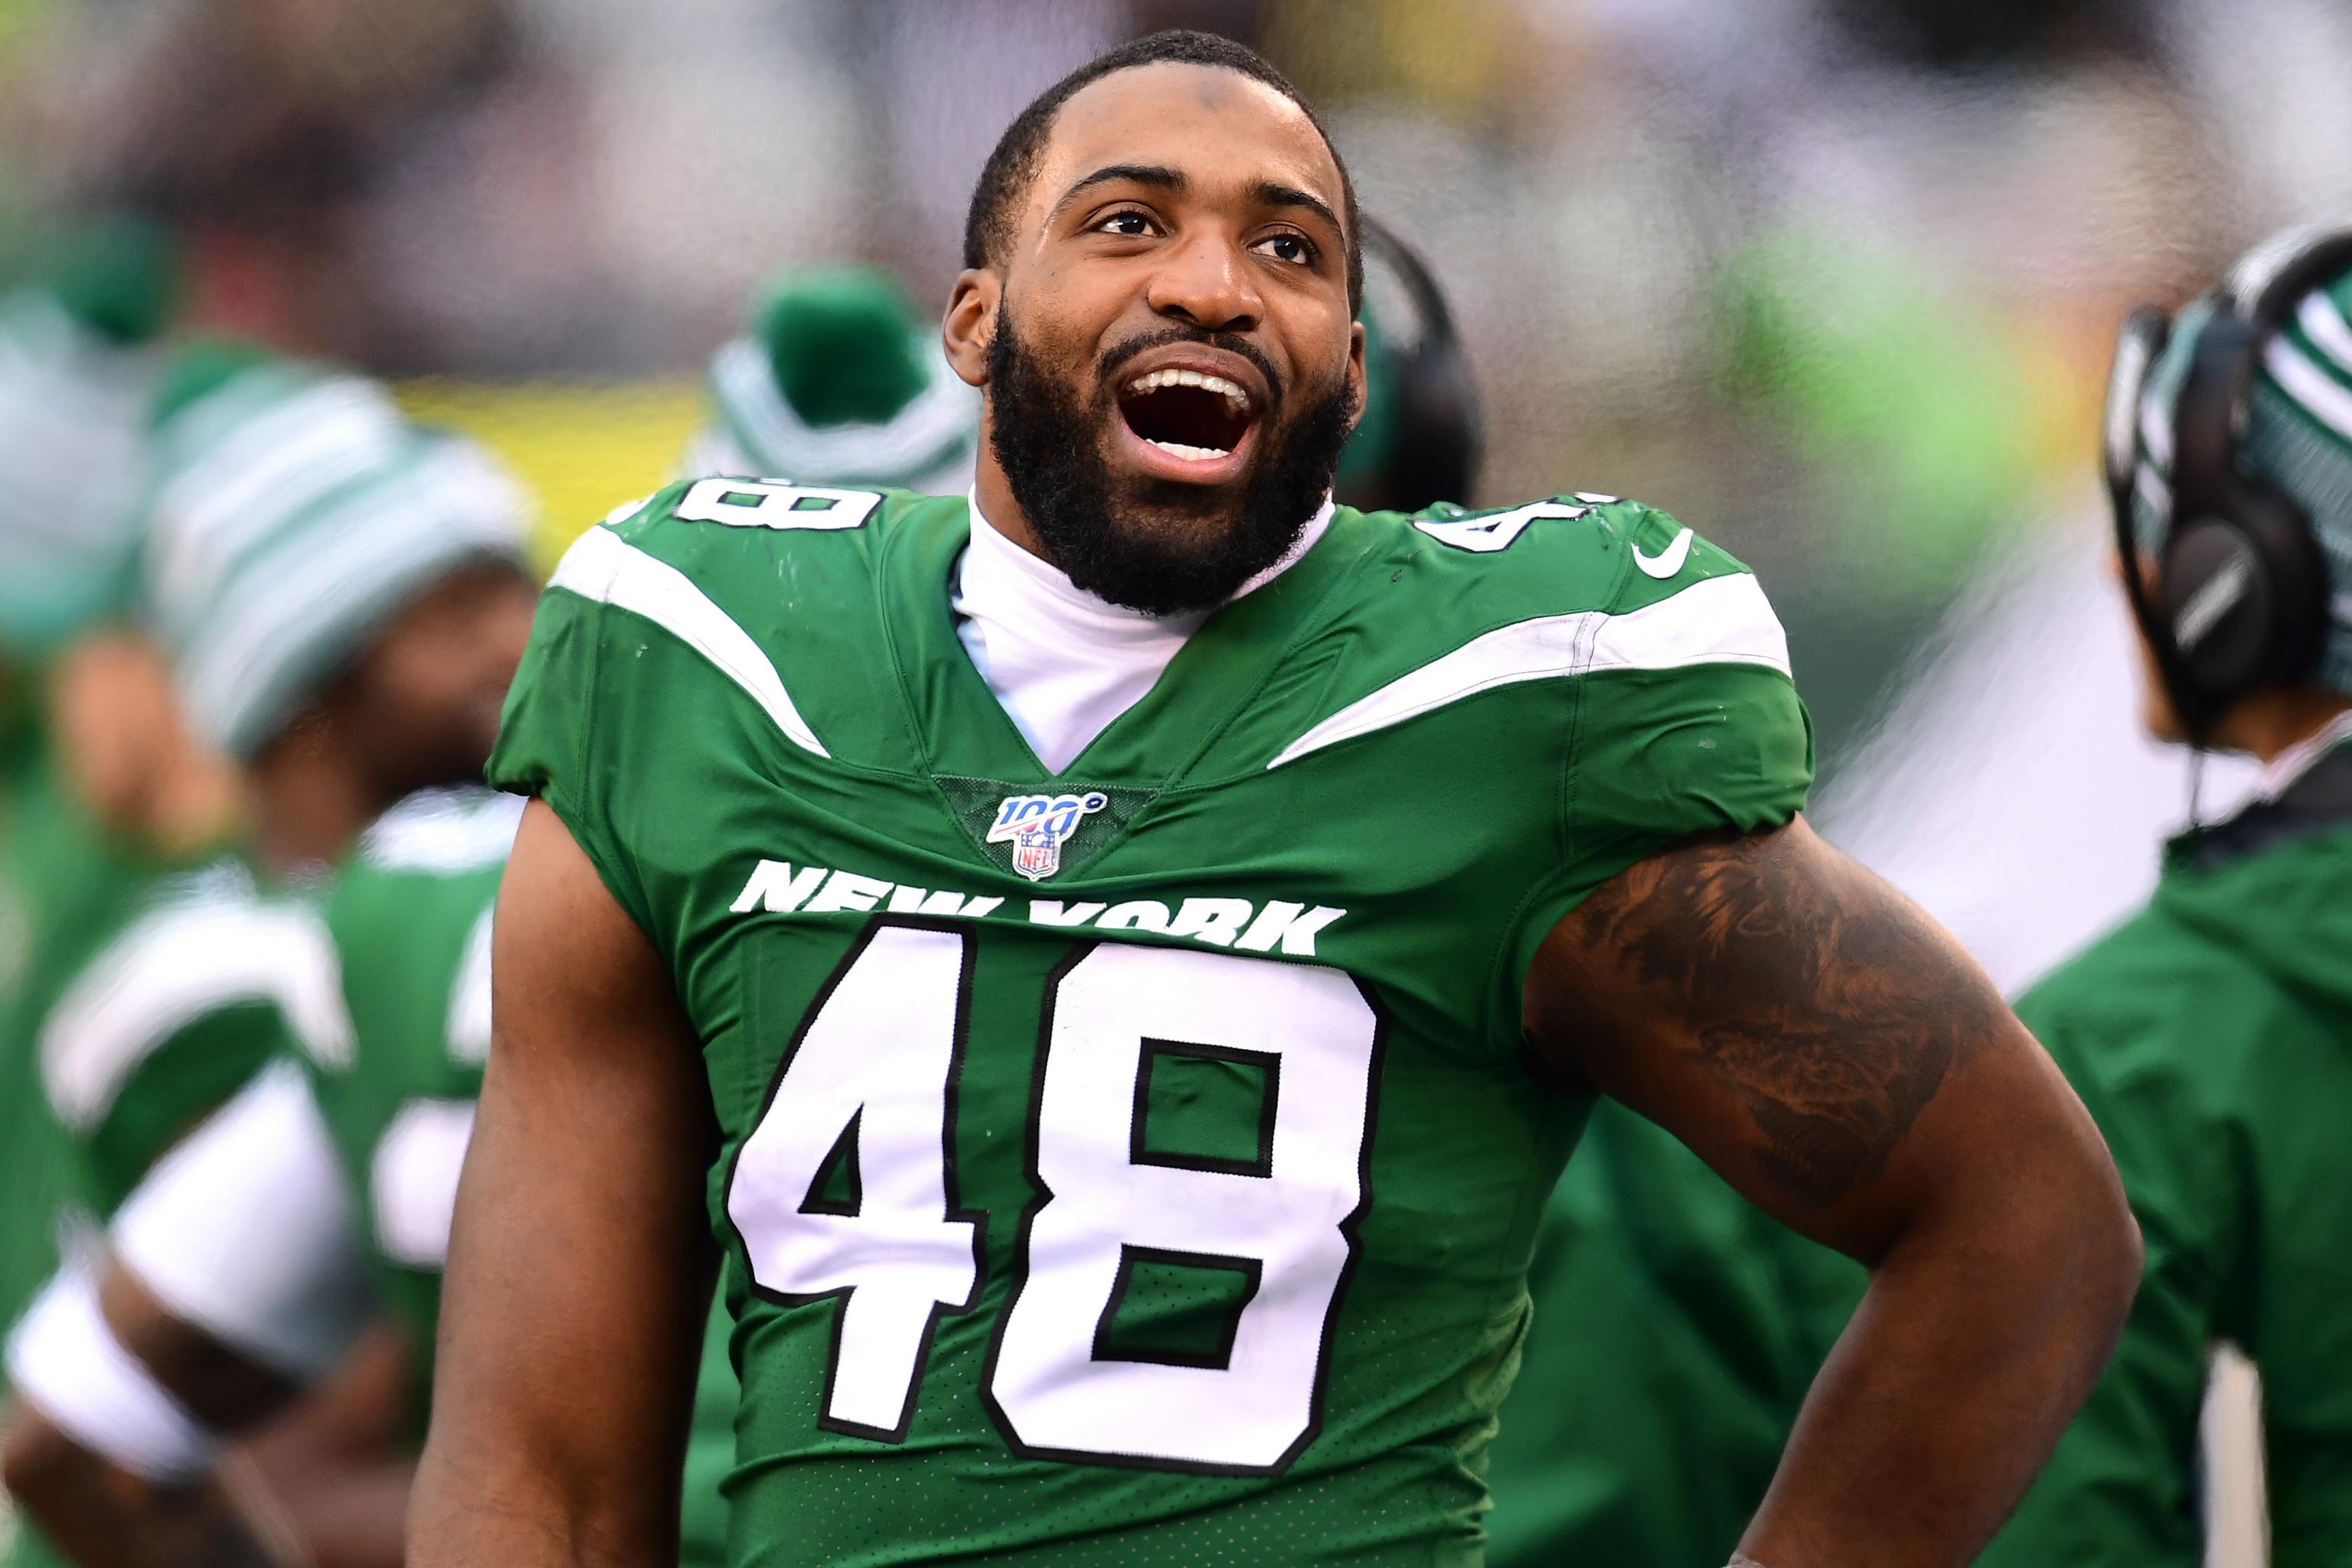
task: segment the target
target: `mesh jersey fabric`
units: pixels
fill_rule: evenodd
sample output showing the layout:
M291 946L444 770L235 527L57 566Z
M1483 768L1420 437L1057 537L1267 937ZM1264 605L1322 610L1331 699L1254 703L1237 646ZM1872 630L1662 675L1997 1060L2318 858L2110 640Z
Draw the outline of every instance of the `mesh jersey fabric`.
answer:
M1475 1563L1484 1449L1518 1352L1535 1222L1590 1103L1538 1083L1523 1059L1517 991L1540 936L1598 883L1675 837L1788 821L1811 781L1811 736L1777 626L1746 569L1661 514L1628 502L1566 498L1490 513L1335 514L1322 540L1277 580L1210 617L1148 693L1056 773L1033 757L956 641L948 583L969 527L963 500L714 479L674 487L576 543L546 594L490 768L493 784L546 799L668 963L704 1047L723 1149L709 1182L743 1382L730 1561L740 1563Z

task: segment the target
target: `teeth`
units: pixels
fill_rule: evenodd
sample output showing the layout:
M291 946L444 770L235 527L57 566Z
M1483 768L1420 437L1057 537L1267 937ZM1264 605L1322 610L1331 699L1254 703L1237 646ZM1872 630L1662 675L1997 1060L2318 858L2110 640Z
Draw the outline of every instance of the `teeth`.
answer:
M1182 459L1192 461L1201 461L1222 458L1228 455L1227 449L1198 447L1152 438L1149 443L1159 448Z
M1171 386L1192 387L1214 393L1224 398L1231 413L1237 416L1247 416L1251 410L1251 399L1245 389L1225 378L1188 369L1169 368L1147 374L1127 384L1126 391L1129 396L1139 396Z

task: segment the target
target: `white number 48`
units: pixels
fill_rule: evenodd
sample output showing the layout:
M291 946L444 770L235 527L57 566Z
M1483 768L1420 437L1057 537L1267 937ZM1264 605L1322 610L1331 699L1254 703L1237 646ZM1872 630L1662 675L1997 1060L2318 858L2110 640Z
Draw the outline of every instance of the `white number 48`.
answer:
M1317 1432L1327 1332L1352 1254L1381 1026L1357 983L1332 968L1188 950L1104 943L1059 971L1041 1003L1050 1022L1036 1096L1033 1187L983 1395L1017 1450L1078 1460L1108 1458L1224 1473L1278 1473ZM759 1287L789 1303L836 1298L838 1319L820 1425L886 1442L905 1439L923 1360L939 1318L971 1308L980 1290L982 1215L960 1211L951 1186L950 1111L972 935L903 922L872 928L812 1007L730 1179L726 1204ZM1194 1159L1144 1151L1139 1084L1154 1048L1255 1062L1264 1069L1262 1149L1255 1161ZM1107 1342L1124 1281L1139 1258L1191 1262L1240 1275L1248 1284L1221 1350L1181 1355L1122 1353Z

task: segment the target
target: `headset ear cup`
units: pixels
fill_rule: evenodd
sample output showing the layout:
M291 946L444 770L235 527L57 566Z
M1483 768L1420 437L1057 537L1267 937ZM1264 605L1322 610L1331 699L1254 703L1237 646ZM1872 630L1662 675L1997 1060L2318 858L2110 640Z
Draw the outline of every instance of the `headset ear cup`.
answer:
M2207 513L2179 521L2166 544L2158 579L2155 608L2170 635L2192 702L2214 718L2254 688L2272 661L2274 584L2263 556L2243 530L2221 515Z
M2329 617L2326 566L2311 531L2291 500L2264 486L2242 482L2233 488L2226 514L2210 512L2185 520L2168 542L2158 576L2156 610L2169 629L2192 703L2214 719L2256 689L2307 679L2323 649Z
M2325 649L2332 616L2329 566L2315 529L2298 503L2284 492L2258 480L2242 479L2236 512L2242 531L2263 561L2272 593L2268 658L2260 678L2263 684L2292 685L2314 677Z

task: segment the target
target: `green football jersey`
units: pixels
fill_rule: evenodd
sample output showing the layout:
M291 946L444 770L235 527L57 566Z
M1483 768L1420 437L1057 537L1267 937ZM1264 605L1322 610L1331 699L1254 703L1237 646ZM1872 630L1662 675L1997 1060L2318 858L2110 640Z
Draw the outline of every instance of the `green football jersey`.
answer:
M1528 1316L1524 1279L1538 1218L1590 1105L1532 1074L1520 1026L1521 985L1538 942L1594 886L1682 836L1784 823L1801 806L1811 747L1778 624L1746 569L1658 512L1605 497L1570 497L1489 513L1336 514L1287 570L1207 618L1150 689L1056 774L1041 766L959 643L949 588L970 529L965 500L714 479L673 487L573 545L546 594L491 765L492 783L546 799L667 961L703 1046L722 1147L707 1180L713 1227L727 1250L742 1393L730 1553L736 1563L1465 1563L1480 1555L1481 1464Z

